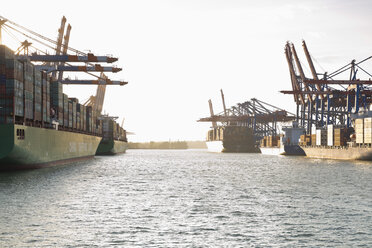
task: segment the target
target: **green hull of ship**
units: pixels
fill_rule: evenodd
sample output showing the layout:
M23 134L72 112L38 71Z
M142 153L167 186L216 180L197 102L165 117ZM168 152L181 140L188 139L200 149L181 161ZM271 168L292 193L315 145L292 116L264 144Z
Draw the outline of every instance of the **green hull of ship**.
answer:
M113 155L123 153L125 153L128 147L128 143L123 141L112 140L108 141L104 141L102 140L99 145L97 150L96 155Z
M101 140L101 137L78 133L62 131L18 125L9 124L0 124L0 170L30 169L68 163L88 159L93 157ZM24 129L24 136L17 136L17 129Z

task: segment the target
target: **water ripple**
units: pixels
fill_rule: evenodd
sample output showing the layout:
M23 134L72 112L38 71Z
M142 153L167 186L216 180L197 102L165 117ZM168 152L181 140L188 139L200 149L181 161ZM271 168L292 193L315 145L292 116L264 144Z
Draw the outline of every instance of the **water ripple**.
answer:
M91 161L71 165L24 172L0 173L0 247L282 247L372 247L372 164L367 162L332 161L291 157L274 157L257 154L214 154L201 150L170 151L158 150L129 150L127 154L110 157L98 157Z

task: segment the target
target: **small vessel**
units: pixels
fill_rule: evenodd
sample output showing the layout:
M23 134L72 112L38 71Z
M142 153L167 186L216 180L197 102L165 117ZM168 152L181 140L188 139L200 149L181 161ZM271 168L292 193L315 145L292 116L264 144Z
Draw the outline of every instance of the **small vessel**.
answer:
M304 133L305 133L305 129L298 126L298 121L293 121L291 126L287 127L283 127L282 130L284 134L277 136L266 136L261 140L260 145L260 149L262 154L269 155L285 155L306 156L305 152L299 145L299 141Z

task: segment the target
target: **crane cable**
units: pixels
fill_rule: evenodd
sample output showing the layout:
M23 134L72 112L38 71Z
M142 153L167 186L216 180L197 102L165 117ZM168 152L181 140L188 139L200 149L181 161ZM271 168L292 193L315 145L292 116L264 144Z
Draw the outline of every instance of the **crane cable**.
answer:
M48 41L53 44L56 45L57 45L57 42L49 38L35 32L12 21L2 16L0 16L0 18L5 20L13 25L26 31L44 40ZM84 55L88 55L87 54L83 52L78 50L71 47L66 47L70 50L78 54ZM55 48L51 48L54 50L55 50ZM21 31L16 30L19 32ZM49 44L48 47L50 47ZM8 24L7 26L9 26Z
M7 27L23 35L28 38L29 38L51 49L55 50L55 48L33 37L22 32L23 31L18 30L13 27L6 24L3 24ZM89 72L84 72L87 74L103 80L101 77ZM45 54L47 54L47 53L43 51L32 46L35 49ZM84 64L95 65L92 63L86 63ZM10 34L8 30L6 30L8 34ZM70 65L72 65L68 63L66 63L64 64ZM21 43L18 39L16 40Z

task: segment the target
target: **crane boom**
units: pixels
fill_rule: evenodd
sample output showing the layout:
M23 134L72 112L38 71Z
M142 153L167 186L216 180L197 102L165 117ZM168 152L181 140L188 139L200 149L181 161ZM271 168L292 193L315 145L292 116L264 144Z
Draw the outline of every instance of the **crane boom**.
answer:
M84 105L93 107L94 115L98 117L100 116L102 111L106 87L106 85L126 85L128 82L120 81L111 81L103 72L118 72L123 69L112 66L104 66L95 63L111 63L116 62L118 58L110 56L96 56L91 53L85 53L73 48L69 47L69 41L70 37L71 25L68 25L65 32L66 19L64 15L59 26L57 40L50 39L0 16L0 32L2 24L26 37L31 39L55 51L54 55L44 55L33 53L35 54L29 55L27 51L22 57L17 54L17 59L23 61L34 61L45 62L41 65L36 65L34 69L45 71L52 74L52 83L57 82L64 84L98 85L95 97L92 95ZM96 80L72 80L68 78L63 79L63 71L78 72L85 72L88 74L97 78ZM31 44L27 40L22 43L22 47L25 51ZM87 64L83 66L79 66L69 65L70 62L80 62ZM101 72L100 76L98 76L89 72ZM67 55L68 51L76 53L76 55ZM40 49L33 47L37 50L41 51ZM57 72L59 72L57 79Z
M0 46L2 43L2 28L3 24L8 20L1 19L0 20Z
M63 84L67 84L84 85L118 85L122 86L128 84L128 82L120 81L112 81L108 79L106 80L71 80L67 78L61 81L59 81Z
M286 44L285 53L286 57L290 72L291 79L293 90L300 90L298 83L297 78L292 60L292 55L290 47L288 43ZM303 104L305 103L303 95L301 93L293 95L295 96L295 101L298 102L298 96Z
M86 56L72 55L47 55L35 54L36 53L29 55L28 58L32 61L53 62L90 62L109 63L113 63L115 62L119 59L114 57L108 56L95 56L94 54L90 53ZM23 55L18 58L22 59Z
M305 85L305 87L306 91L310 91L308 84L307 84L305 75L299 59L297 55L297 53L294 45L292 43L291 50L292 48L292 53L298 69L302 81ZM313 102L312 95L308 94L308 100L311 102Z
M308 62L312 75L314 80L318 80L317 72L316 71L312 60L305 41L304 39L302 43L304 51L304 52ZM319 84L317 84L316 87L318 91L321 91L321 88ZM325 96L321 95L321 99L324 99L324 97Z
M221 94L222 100L224 112L224 115L227 116L226 108L224 94L222 89L220 90Z
M64 42L62 54L65 55L67 54L69 39L71 30L71 26L72 25L68 24L67 31L66 30L66 35L64 37ZM59 71L58 76L58 81L61 81L63 76L63 71ZM60 62L63 67L64 63L65 62Z
M52 66L38 65L34 67L47 72L63 71L82 72L111 72L115 73L120 71L122 70L121 68L113 67L106 67L96 64L98 65L90 66L66 66L62 65Z
M211 119L214 115L213 107L211 99L208 100L209 106L211 117ZM217 125L216 121L212 121L212 125L214 128L218 126Z
M59 29L58 30L58 36L57 40L56 49L55 48L56 53L54 54L59 55L61 53L61 49L63 40L64 31L66 20L65 16L63 16L61 21L61 25ZM52 75L53 78L56 78L56 72L53 72ZM57 63L54 64L57 65Z
M95 104L93 107L93 112L94 110L96 114L99 115L101 114L103 107L104 100L106 88L106 85L98 85L97 88L95 99ZM102 72L101 71L100 77L106 80L108 80L107 76Z

